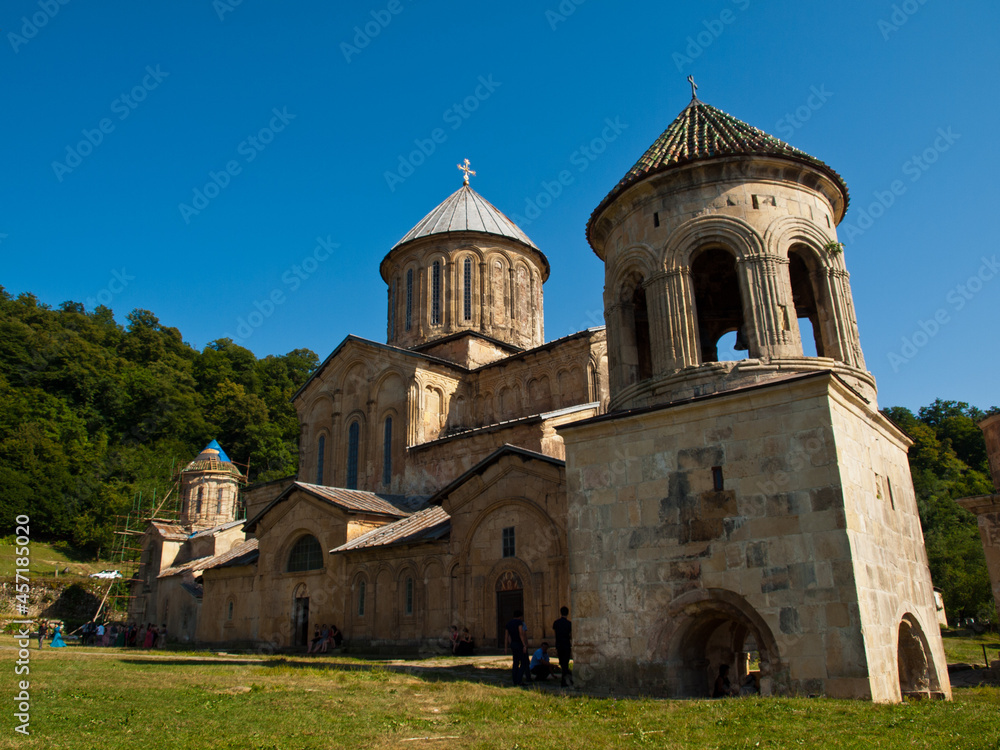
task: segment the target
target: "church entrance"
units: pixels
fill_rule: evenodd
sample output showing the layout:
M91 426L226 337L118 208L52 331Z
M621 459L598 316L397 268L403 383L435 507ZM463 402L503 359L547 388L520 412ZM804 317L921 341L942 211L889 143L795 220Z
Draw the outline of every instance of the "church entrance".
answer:
M519 576L510 570L501 575L496 584L497 639L497 648L503 648L505 643L505 626L514 616L515 611L524 611L523 585Z
M293 603L292 623L293 645L298 646L304 646L308 644L309 640L308 623L309 625L309 598L296 596Z

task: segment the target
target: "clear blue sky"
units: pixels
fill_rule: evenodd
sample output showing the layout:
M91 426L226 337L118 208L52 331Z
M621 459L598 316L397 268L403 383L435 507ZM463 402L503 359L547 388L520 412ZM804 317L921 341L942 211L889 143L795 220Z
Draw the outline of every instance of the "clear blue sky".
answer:
M852 203L841 229L867 362L879 381L881 405L921 406L940 396L984 407L998 403L1000 270L989 265L1000 251L991 231L997 215L999 9L989 2L785 2L746 0L469 4L406 0L346 3L183 0L156 3L11 0L0 11L4 198L0 211L0 282L10 293L33 292L44 302L108 303L120 321L132 308L148 308L198 348L228 334L261 356L307 346L324 358L349 332L384 342L386 293L377 265L393 244L462 182L455 163L468 157L477 173L472 186L512 218L534 216L528 205L565 169L574 181L522 228L549 257L553 272L544 290L548 340L602 322L603 268L584 240L589 213L691 98L686 76L695 75L700 98L821 158L845 177ZM580 150L603 133L615 135L586 156ZM337 245L314 255L318 236ZM271 310L265 300L277 289L281 302ZM432 154L409 158L420 142ZM204 189L213 172L224 187ZM868 210L880 193L888 208ZM209 193L208 202L194 202L196 189Z

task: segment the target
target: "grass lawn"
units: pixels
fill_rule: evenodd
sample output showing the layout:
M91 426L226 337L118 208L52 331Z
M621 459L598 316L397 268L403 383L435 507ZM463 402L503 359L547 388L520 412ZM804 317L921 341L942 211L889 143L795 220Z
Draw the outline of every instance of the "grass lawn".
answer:
M957 689L954 702L918 702L890 705L820 699L740 699L713 701L614 700L543 690L521 690L498 684L506 674L499 662L486 669L442 666L412 674L354 660L265 657L247 659L144 652L127 653L73 647L31 652L31 733L27 738L13 732L12 700L0 715L0 748L44 748L48 750L222 749L273 750L312 748L605 748L615 747L702 748L1000 748L1000 688ZM15 677L11 666L0 694L12 697ZM6 664L13 664L14 651L7 644L0 652Z
M57 569L62 577L64 569L69 568L68 575L85 576L104 569L114 569L120 567L116 563L97 560L78 551L66 542L49 543L32 541L30 545L30 562L29 569L32 578L41 577L53 577ZM0 538L0 577L14 577L16 554L15 537Z
M942 638L948 664L966 663L980 666L984 666L983 645L987 647L987 653L991 661L999 659L1000 635L993 633L988 633L977 635L965 630L954 629L942 630Z

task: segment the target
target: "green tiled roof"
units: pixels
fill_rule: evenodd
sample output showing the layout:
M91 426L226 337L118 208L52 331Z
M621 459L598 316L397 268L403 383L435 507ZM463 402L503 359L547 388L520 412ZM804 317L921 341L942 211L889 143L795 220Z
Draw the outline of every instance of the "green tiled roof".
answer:
M629 186L651 175L678 166L698 161L729 156L755 155L784 157L809 164L826 173L843 192L846 206L848 199L847 187L840 175L823 162L773 136L693 97L683 110L604 199L591 216L591 224L601 211Z

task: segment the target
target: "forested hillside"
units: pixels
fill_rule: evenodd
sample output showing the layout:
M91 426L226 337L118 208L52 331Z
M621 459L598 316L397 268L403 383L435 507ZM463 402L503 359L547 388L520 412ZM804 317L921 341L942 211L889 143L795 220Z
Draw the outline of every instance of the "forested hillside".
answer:
M211 343L200 352L184 342L178 329L163 326L151 312L137 309L127 316L127 326L118 325L107 307L86 312L80 303L68 302L53 310L28 293L14 299L0 287L0 533L10 533L16 513L29 513L33 535L39 538L65 539L90 552L110 551L116 514L125 513L140 490L149 499L155 487L161 494L169 486L172 464L187 462L214 437L235 461L249 462L250 480L265 480L295 473L297 466L298 420L289 399L317 365L316 354L304 349L258 360L253 353L225 338Z
M969 617L996 622L990 582L976 518L956 504L956 498L993 493L983 435L977 424L990 413L997 411L996 407L984 412L963 402L935 400L931 405L919 409L916 415L901 406L882 410L915 441L908 453L934 586L942 589L949 621Z
M151 311L133 310L122 327L105 306L89 312L73 301L52 310L28 293L14 299L0 287L0 507L3 513L0 534L11 533L15 515L28 512L37 539L65 539L88 552L110 551L116 515L130 509L138 492L150 499L154 488L161 493L169 486L172 467L188 462L210 440L216 438L235 461L248 462L251 481L261 481L291 475L297 470L298 420L289 399L317 366L318 357L306 348L258 360L253 353L225 338L212 342L200 352L184 342L178 329L162 326ZM990 584L975 518L955 504L955 498L992 492L983 437L976 423L987 414L962 402L938 400L914 414L904 407L891 407L883 411L914 439L910 460L934 583L943 590L949 617L993 617Z

